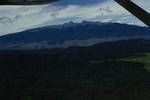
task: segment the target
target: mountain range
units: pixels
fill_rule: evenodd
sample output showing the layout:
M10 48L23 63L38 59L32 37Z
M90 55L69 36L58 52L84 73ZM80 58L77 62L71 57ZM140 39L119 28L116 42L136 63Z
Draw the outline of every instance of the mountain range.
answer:
M32 29L21 32L5 35L0 37L0 50L12 50L17 49L21 50L32 49L41 49L60 48L66 48L74 46L87 46L103 42L113 41L131 39L135 39L140 38L149 39L150 35L150 28L137 26L133 25L124 24L114 23L91 22L87 21L83 21L82 23L78 23L70 22L59 25L56 25L48 26L40 28Z

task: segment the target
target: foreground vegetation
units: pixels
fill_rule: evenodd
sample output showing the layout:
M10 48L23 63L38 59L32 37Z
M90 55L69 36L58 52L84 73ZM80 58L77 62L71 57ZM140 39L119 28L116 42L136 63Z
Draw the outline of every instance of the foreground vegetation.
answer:
M61 49L38 51L4 51L0 52L0 97L9 100L149 100L150 96L150 73L148 69L149 60L150 56L148 52L150 52L150 45L148 41L142 40L130 40L128 41L122 41L106 43L88 47L76 47L65 49Z

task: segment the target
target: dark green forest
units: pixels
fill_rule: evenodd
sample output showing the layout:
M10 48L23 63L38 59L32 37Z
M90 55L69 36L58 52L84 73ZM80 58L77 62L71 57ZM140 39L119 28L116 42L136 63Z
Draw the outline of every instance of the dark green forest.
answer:
M124 40L113 42L107 42L85 47L72 47L65 49L55 48L57 49L44 50L8 51L0 51L0 97L6 100L149 100L150 96L150 72L148 69L150 61L150 40L138 39L134 39L132 40Z

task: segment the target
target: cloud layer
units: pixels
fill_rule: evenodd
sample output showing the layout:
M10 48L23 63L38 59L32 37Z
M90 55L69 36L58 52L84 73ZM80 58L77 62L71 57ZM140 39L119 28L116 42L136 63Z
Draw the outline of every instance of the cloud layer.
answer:
M140 21L133 16L112 0L103 0L99 0L102 2L98 2L98 0L95 0L93 0L93 1L94 2L89 4L87 2L83 3L82 1L80 4L79 0L75 1L77 2L63 2L45 5L39 6L4 6L0 7L0 35L4 35L7 34L21 31L34 28L39 27L56 24L59 24L64 23L70 21L80 22L84 20L92 21L111 22L127 23L130 24L143 25ZM149 6L150 2L149 0L140 0L137 2L136 0L132 0L144 8L148 11L150 11L150 10ZM91 2L92 2L91 0L88 1Z

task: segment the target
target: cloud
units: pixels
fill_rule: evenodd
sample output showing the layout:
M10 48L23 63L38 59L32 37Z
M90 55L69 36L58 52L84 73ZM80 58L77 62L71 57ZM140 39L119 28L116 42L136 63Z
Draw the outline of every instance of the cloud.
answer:
M72 21L79 22L85 20L93 21L112 22L126 23L130 24L143 25L141 22L129 13L123 8L112 0L108 0L104 2L101 2L97 3L97 1L98 0L95 0L96 3L94 3L90 5L89 4L83 5L77 4L80 2L68 4L64 6L64 4L53 4L38 6L6 6L0 7L0 35L2 35L17 32L25 30L49 25L65 23L65 22ZM140 5L145 8L149 9L149 7L146 3L146 6L143 6L140 2L136 2ZM142 1L147 1L148 3L148 0L138 0L141 1L143 4L144 2Z

